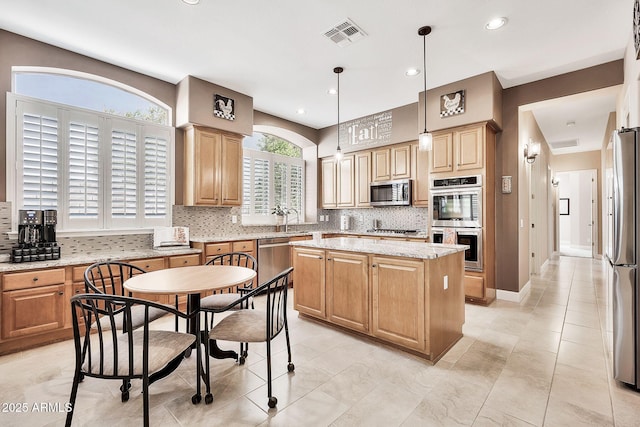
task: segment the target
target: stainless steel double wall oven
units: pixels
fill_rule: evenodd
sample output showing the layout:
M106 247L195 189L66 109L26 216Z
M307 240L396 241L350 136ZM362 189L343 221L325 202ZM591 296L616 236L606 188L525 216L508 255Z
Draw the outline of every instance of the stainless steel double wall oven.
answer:
M445 239L446 233L452 233L455 243L469 246L465 253L465 269L475 271L483 271L482 248L482 175L442 178L433 179L431 183L431 198L432 216L431 220L432 232L432 242L441 243L451 239Z

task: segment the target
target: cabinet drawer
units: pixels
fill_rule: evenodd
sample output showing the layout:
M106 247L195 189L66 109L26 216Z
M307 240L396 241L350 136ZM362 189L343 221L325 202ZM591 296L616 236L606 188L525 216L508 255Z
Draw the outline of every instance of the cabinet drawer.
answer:
M233 242L232 249L233 247L233 252L253 252L254 248L254 243L253 239L248 241L239 241Z
M51 270L44 270L19 273L5 274L3 282L3 290L6 291L31 288L64 283L65 279L65 269L53 269Z
M186 266L194 266L200 264L200 254L191 254L193 255L174 256L169 258L169 268L181 267Z
M85 265L83 266L79 266L73 267L72 272L72 281L75 282L84 282L84 273L89 265Z
M484 298L484 281L483 277L471 276L466 276L465 274L464 279L465 294L467 297L478 298Z
M135 260L129 261L129 263L140 268L141 268L147 272L160 270L164 269L164 258L152 258L154 259L149 259Z
M224 243L210 243L205 246L205 256L217 255L231 252L231 242L226 242Z

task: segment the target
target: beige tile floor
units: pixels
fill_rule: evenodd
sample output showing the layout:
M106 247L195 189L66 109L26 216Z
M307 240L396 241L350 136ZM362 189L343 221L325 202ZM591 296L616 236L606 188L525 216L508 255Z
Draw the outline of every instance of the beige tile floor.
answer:
M405 353L299 318L293 310L289 318L296 370L294 374L286 374L286 349L282 335L274 343L274 389L279 401L278 409L268 410L265 384L266 366L264 345L251 345L247 364L239 366L230 360L212 360L214 402L210 405L191 405L190 398L194 391L194 357L185 360L175 373L151 386L151 425L158 426L489 426L497 425L514 426L640 426L640 393L633 392L611 380L611 328L608 291L601 261L581 258L561 257L550 262L541 275L532 278L531 294L520 304L498 301L487 307L467 305L463 338L435 365ZM0 357L0 426L62 426L65 414L55 408L67 402L73 370L73 345L67 341L28 351ZM130 402L120 403L118 382L87 378L80 386L73 425L100 426L141 425L142 401L139 383L134 382ZM11 403L28 404L26 413L16 413ZM37 411L40 403L51 404L50 409Z

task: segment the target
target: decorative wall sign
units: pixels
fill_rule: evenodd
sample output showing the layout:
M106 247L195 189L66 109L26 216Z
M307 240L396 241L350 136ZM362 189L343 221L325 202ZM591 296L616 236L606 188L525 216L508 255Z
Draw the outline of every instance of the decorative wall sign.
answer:
M225 97L221 95L215 94L214 97L214 108L213 112L215 117L222 118L229 120L235 120L235 103L233 99Z
M340 124L339 129L340 144L344 147L362 148L370 146L383 145L387 145L391 143L392 118L392 111L387 111L346 122Z
M640 0L635 0L634 6L633 19L633 32L635 49L636 55L636 59L640 59Z
M465 90L460 90L455 92L447 94L441 96L440 103L440 117L446 117L464 113L465 101Z

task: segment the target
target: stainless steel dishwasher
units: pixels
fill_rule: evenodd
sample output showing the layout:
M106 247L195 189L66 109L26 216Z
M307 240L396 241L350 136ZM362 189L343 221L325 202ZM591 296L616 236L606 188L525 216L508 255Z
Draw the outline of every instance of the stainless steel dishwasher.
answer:
M274 277L279 273L290 266L290 254L289 237L275 237L277 238L258 239L258 281L261 284Z

